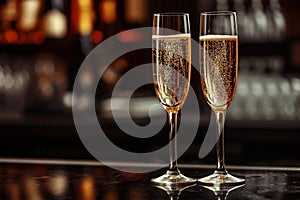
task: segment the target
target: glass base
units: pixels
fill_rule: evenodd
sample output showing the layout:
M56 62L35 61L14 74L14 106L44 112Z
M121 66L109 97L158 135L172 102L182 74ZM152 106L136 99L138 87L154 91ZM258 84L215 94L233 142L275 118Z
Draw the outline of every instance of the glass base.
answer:
M183 175L178 171L177 170L175 171L168 170L165 174L159 177L151 179L152 184L153 184L157 186L168 186L172 188L175 188L182 187L194 184L198 181L194 178L190 178Z
M199 185L218 187L235 186L241 185L245 184L245 179L238 178L228 173L223 173L225 174L215 172L215 173L212 174L206 177L200 179L197 181L201 184Z

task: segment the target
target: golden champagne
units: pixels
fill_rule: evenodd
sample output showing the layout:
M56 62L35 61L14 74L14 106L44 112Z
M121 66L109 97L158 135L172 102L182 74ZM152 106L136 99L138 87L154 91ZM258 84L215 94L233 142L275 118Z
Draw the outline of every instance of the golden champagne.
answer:
M190 82L190 74L191 68L190 59L191 43L190 34L180 34L176 35L164 36L159 36L153 35L152 40L152 51L154 82L155 90L158 97L160 101L164 108L168 111L176 111L180 110L187 96L189 88Z
M226 110L229 106L233 100L236 89L238 73L238 37L229 35L208 35L204 36L200 36L200 43L201 47L200 51L200 62L202 66L201 70L201 79L202 89L205 97L208 103L213 110Z

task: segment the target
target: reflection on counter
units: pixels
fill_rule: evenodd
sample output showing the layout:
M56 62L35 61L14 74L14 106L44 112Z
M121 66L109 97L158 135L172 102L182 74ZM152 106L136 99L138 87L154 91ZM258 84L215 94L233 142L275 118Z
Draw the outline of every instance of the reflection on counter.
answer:
M28 162L25 164L5 162L0 162L0 196L2 200L42 200L57 199L94 200L98 199L109 200L147 200L154 199L161 200L169 199L173 200L180 199L197 199L201 200L208 199L236 200L243 199L298 199L300 194L299 187L299 169L295 168L242 168L244 169L234 168L230 170L246 178L246 184L238 188L217 188L206 188L196 184L190 187L182 188L158 188L150 184L150 179L163 172L163 170L143 174L127 173L118 171L95 162L91 163L80 162L71 164L67 162L61 161L56 165L54 160L42 165L43 161L34 160L35 164ZM204 165L192 165L188 168L181 168L184 172L190 176L199 178L210 172L212 169Z

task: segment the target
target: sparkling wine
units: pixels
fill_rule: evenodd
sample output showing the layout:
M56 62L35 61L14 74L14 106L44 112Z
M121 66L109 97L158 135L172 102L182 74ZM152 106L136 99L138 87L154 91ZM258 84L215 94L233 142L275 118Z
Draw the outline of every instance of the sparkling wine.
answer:
M202 89L205 97L208 103L213 110L223 110L227 109L233 100L236 88L238 71L238 40L237 36L223 35L208 35L204 36L200 36L201 53L200 60L202 66L201 79Z
M190 81L190 76L191 66L190 59L191 43L190 34L179 34L177 35L161 36L153 35L152 40L152 51L154 83L156 93L161 103L167 111L178 111L182 106L185 100L188 93Z

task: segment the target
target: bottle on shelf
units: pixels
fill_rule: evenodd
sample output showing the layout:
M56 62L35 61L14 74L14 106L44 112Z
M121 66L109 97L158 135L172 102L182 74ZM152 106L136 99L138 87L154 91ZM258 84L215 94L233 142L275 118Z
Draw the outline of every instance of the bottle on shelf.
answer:
M20 0L22 1L18 1L18 16L17 27L19 35L19 43L22 44L41 44L44 40L44 35L42 31L40 29L39 23L40 21L41 13L43 6L43 2L40 0Z
M62 0L48 0L47 2L46 0L45 12L42 19L42 29L44 33L47 38L62 39L66 37L68 32L68 24L67 17L65 13L65 8L64 1Z
M150 21L149 16L151 16L149 13L149 5L147 4L147 0L125 0L124 3L124 22L122 22L123 27L125 23L126 27L123 28L135 28L146 25L147 21Z
M18 34L16 30L16 25L18 12L17 9L18 5L17 4L17 0L12 0L10 1L1 3L0 8L0 35L1 33L0 42L3 44L17 44L19 40Z
M99 2L98 7L98 12L101 24L100 26L102 27L103 31L103 35L104 39L114 35L119 32L118 15L118 7L117 0L103 0Z
M95 22L95 16L94 1L90 0L72 0L70 6L71 10L70 11L70 43L71 47L70 48L71 52L70 52L68 60L69 68L69 90L72 90L75 79L79 68L84 59L93 48L94 47L92 34L93 34ZM93 77L93 72L90 76Z
M71 29L72 35L78 36L79 38L81 49L83 55L87 55L92 48L93 48L91 36L94 26L94 21L95 17L93 1L91 0L72 0L71 5Z

